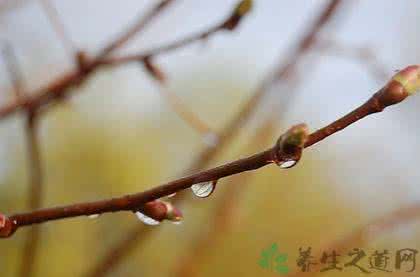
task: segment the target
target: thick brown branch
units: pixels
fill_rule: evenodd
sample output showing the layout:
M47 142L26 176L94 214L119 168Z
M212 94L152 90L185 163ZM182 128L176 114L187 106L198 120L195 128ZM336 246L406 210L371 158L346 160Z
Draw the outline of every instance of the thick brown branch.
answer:
M291 153L283 153L283 149L291 149L287 147L283 147L282 143L276 143L274 147L249 157L194 174L142 192L115 198L93 202L82 203L71 205L45 209L13 215L8 219L13 223L14 229L23 226L34 224L42 223L47 221L79 216L121 211L136 211L146 203L188 188L197 183L217 180L232 175L247 171L254 170L275 162L279 164L289 159ZM419 90L420 70L420 66L409 66L394 76L394 77L389 83L376 93L364 104L350 113L327 126L311 134L304 145L306 148L343 129L370 114L379 112L388 106L396 104L402 101L413 92L411 86L413 82ZM291 140L293 146L295 140ZM287 140L278 140L282 142Z

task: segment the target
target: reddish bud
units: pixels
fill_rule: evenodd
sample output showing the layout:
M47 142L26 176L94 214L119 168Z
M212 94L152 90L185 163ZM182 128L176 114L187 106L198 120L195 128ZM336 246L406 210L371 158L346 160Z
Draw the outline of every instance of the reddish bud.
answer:
M420 65L412 65L403 69L396 73L388 84L375 95L377 100L379 101L380 106L378 106L380 111L385 107L396 104L404 100L405 98L419 90L420 90Z
M183 216L182 212L177 208L170 203L166 202L162 202L166 205L167 208L166 219L169 220L173 222L179 222L182 220Z
M14 232L16 230L15 225L8 217L2 214L0 214L0 238L5 238L11 236Z
M149 202L144 205L140 211L144 214L153 219L160 222L164 220L169 220L175 222L181 221L182 219L182 212L177 208L170 203L159 200L155 200Z
M292 127L285 133L279 138L275 146L274 156L273 159L276 164L283 168L288 168L293 166L297 164L301 157L304 146L309 135L309 131L306 124L299 124Z

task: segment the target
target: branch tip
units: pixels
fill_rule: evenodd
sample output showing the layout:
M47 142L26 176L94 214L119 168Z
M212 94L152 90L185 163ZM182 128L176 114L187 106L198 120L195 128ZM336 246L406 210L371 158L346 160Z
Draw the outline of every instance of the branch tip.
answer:
M232 31L237 27L244 16L248 14L251 10L253 6L253 1L251 0L244 0L240 2L239 2L235 8L234 9L230 17L222 24L221 28L227 30Z
M4 214L0 214L0 237L3 238L10 237L16 230L16 224L13 222L6 216Z

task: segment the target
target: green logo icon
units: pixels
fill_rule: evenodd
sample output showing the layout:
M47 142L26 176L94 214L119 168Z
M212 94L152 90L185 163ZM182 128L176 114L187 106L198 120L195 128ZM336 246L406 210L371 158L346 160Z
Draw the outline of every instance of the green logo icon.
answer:
M258 263L261 268L273 271L279 274L287 274L289 271L288 266L284 264L287 260L287 254L281 253L280 254L279 249L277 243L274 243L262 250L260 258L258 262Z

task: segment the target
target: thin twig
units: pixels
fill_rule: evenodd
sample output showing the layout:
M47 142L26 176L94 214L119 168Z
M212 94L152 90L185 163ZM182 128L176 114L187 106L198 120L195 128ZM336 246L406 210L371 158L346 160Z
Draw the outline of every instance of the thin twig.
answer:
M358 47L347 45L331 39L324 39L319 41L314 49L319 51L327 55L332 55L345 58L350 59L357 61L366 67L367 69L378 82L382 82L388 78L386 67L382 61L377 56L372 48L366 46L364 47Z
M166 76L163 71L149 58L143 60L143 64L145 69L158 85L158 91L161 96L181 119L194 130L198 133L204 138L209 135L217 139L217 136L213 130L195 113L186 105L183 102L176 94L170 91L167 85L166 80Z
M27 141L29 163L28 164L29 174L28 209L32 210L39 209L41 206L43 193L41 163L39 149L39 142L37 136L37 124L36 111L29 109L26 111L25 126L25 137ZM36 258L36 254L38 249L40 232L39 231L40 226L33 226L29 231L25 242L20 272L20 276L25 277L33 276L33 270ZM4 50L3 55L10 78L12 82L16 98L18 100L24 95L23 90L23 75L18 64L17 58L13 50L10 45L6 44L3 50Z
M66 50L70 57L74 57L76 55L77 49L74 43L71 39L63 23L60 18L60 16L56 8L51 2L51 0L40 0L40 3L46 14L49 21L60 40L62 44L64 49Z
M7 71L9 75L13 89L13 92L17 101L22 97L23 97L23 76L22 72L20 72L18 65L17 58L15 52L11 46L8 42L4 42L2 46L2 57Z
M188 188L197 183L214 181L243 172L255 170L270 164L275 163L279 165L300 153L300 149L309 147L369 115L383 111L387 107L399 103L420 88L420 64L406 68L396 74L389 83L373 95L363 104L351 112L327 126L316 131L309 135L302 146L284 147L283 142L290 143L298 141L294 138L282 140L290 135L297 136L302 142L302 132L295 134L295 126L284 134L273 147L248 157L244 158L213 168L184 177L139 193L131 194L120 197L91 202L86 202L70 205L43 209L25 213L16 214L9 217L9 221L13 223L13 232L19 227L55 220L73 217L122 211L136 211L148 202L164 197Z
M138 18L136 23L129 27L126 31L121 34L113 41L103 48L94 60L82 59L85 63L76 70L70 71L62 75L50 83L35 91L27 93L25 96L18 100L10 103L1 108L0 109L0 119L9 116L18 111L29 107L37 110L42 106L47 104L52 101L62 99L69 90L71 88L78 85L88 77L102 65L102 60L117 49L123 46L133 36L144 29L152 20L156 16L161 12L162 12L167 5L174 0L162 0L147 13L145 17L142 16ZM82 57L85 55L79 55Z
M237 27L244 16L249 12L251 8L252 2L248 0L244 0L238 2L238 3L229 16L220 22L207 28L206 30L193 34L181 39L169 43L165 45L159 46L139 54L128 55L117 57L109 57L102 60L103 64L113 65L124 64L124 63L140 61L168 52L173 51L191 44L202 40L206 40L217 33L223 31L233 31ZM245 9L239 10L245 6L247 6Z
M26 134L29 157L29 178L30 182L29 187L29 209L34 210L40 208L42 204L43 190L42 182L43 182L38 138L37 129L37 118L35 113L28 110L26 118ZM24 246L23 257L21 268L20 276L25 277L33 276L36 256L39 244L40 226L32 226L32 229L30 230Z

